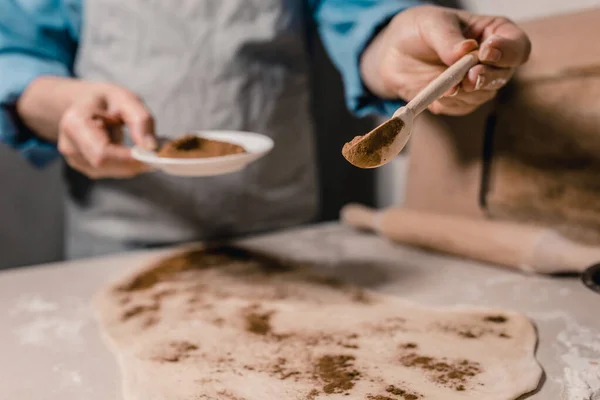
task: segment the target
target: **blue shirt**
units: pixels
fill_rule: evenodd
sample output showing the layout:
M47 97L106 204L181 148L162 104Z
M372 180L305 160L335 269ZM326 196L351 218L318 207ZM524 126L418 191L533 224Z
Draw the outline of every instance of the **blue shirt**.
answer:
M34 79L42 75L73 76L73 66L81 29L83 0L0 0L0 140L14 148L33 164L40 167L59 156L55 144L43 141L21 124L16 115L14 107L19 96ZM405 8L421 4L420 0L306 0L323 42L331 58L342 76L348 108L357 115L376 114L390 115L400 105L400 101L383 101L370 94L363 85L359 70L360 55L379 27Z

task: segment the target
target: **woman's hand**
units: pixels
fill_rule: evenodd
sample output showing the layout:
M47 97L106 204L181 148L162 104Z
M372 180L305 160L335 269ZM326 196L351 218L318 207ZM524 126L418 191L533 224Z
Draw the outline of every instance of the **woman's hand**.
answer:
M481 63L471 69L461 84L429 107L430 111L437 114L465 115L492 99L497 93L512 77L516 68L527 61L531 50L531 44L526 34L514 23L506 18L476 15L468 12L433 6L418 6L399 13L365 50L361 58L361 75L366 86L375 94L383 98L393 99L398 98L409 101L432 80L467 53L479 48Z
M140 99L128 90L115 85L104 83L94 83L72 79L47 77L43 77L33 81L17 104L19 114L26 124L47 140L56 141L59 149L70 166L91 178L130 178L148 170L148 166L132 158L130 149L122 145L122 127L127 126L132 139L136 144L148 149L154 149L156 145L154 133L154 121L149 111Z

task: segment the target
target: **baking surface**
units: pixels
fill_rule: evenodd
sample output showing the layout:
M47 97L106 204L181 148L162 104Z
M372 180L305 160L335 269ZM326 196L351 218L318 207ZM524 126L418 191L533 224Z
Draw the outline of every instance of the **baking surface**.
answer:
M503 307L524 313L534 320L539 330L540 341L538 356L547 376L541 391L530 398L547 400L596 398L591 394L600 390L600 329L600 320L597 313L600 297L583 286L579 279L526 276L499 268L434 255L390 244L370 234L362 234L338 225L323 225L250 240L253 245L289 256L318 261L333 273L350 281L381 292L396 295L427 305L467 305ZM154 259L166 251L154 251L8 271L0 274L0 389L0 399L93 400L120 399L119 373L116 362L100 338L91 310L91 298L101 286Z

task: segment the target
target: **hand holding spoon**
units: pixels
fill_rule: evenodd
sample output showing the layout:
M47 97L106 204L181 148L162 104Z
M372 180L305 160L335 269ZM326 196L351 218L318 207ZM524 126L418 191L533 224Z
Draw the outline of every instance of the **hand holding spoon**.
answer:
M461 82L470 69L479 63L478 51L474 51L463 57L426 86L418 95L405 106L398 109L390 119L364 136L358 136L343 146L342 153L348 162L359 168L377 168L387 163L400 153L410 138L413 123L413 119L444 95L448 91Z

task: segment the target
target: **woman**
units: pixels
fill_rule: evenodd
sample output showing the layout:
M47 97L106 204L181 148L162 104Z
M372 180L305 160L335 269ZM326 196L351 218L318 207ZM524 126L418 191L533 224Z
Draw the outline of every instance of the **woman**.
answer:
M389 115L403 102L412 98L425 84L466 53L478 48L483 64L473 68L460 86L430 107L432 112L463 116L491 99L528 57L531 47L525 34L510 20L419 4L416 0L108 0L11 0L0 4L0 137L40 167L62 154L68 165L68 257L82 257L136 248L256 232L286 227L310 220L318 209L311 118L309 111L306 36L306 23L315 22L327 50L342 75L349 109L358 115L377 114ZM265 133L276 141L275 151L242 172L213 178L180 178L147 171L148 167L132 159L128 146L133 142L152 149L155 135L173 136L198 128L245 130ZM121 143L118 127L126 127L125 143Z

